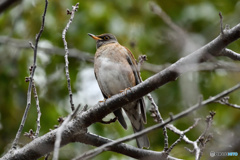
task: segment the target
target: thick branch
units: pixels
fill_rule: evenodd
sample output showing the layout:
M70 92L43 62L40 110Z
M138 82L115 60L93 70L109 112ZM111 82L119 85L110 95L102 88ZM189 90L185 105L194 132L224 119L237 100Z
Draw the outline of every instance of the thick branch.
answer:
M80 105L75 109L77 110L74 110L72 114L67 117L58 129L56 133L56 139L54 145L54 149L53 160L58 160L59 150L61 142L61 139L62 133L66 127L69 122L70 121L75 117L80 107Z
M144 160L150 159L156 157L159 159L169 159L167 160L173 159L177 159L170 156L166 157L168 156L163 152L159 152L148 150L140 149L126 144L120 143L122 144L115 145L108 149L110 151L116 152L134 158ZM103 137L89 133L87 133L86 135L85 133L85 138L83 139L77 135L75 140L79 142L91 145L98 147L103 145L107 143L113 142L113 141L104 137ZM86 141L83 141L84 140Z

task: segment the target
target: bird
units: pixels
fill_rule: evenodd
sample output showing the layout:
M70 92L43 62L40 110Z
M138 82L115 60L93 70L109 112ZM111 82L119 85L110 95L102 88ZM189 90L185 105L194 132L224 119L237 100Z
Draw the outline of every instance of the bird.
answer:
M101 91L105 99L110 97L123 91L125 91L134 86L142 82L139 72L137 68L137 62L133 55L129 49L119 44L117 39L114 35L110 33L106 33L98 35L88 33L88 35L96 41L96 52L94 58L94 70L95 76ZM113 112L117 119L124 129L127 129L127 125L125 120L123 114L122 110L124 110L127 116L131 123L134 133L138 132L144 129L144 125L147 121L146 114L145 103L143 97L126 105L114 111ZM149 148L150 144L147 135L143 135L136 138L138 148Z

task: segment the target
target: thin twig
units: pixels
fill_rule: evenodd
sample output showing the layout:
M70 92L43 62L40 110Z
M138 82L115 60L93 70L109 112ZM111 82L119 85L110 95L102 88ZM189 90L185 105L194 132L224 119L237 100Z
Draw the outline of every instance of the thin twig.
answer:
M142 64L147 60L147 56L146 55L142 55L138 57L138 62L137 66L138 72L140 72Z
M29 41L30 48L31 47L34 51L35 47L31 41Z
M238 109L240 109L240 106L236 104L233 104L229 103L229 96L225 96L227 97L223 97L222 99L215 101L218 103L232 107Z
M17 145L21 134L26 121L27 115L28 112L31 104L31 98L32 84L35 71L36 67L37 52L38 44L39 40L44 29L45 22L45 18L48 5L48 0L45 0L45 5L44 12L42 16L42 22L40 30L36 37L35 41L34 52L33 63L32 67L32 71L29 78L29 83L27 95L27 103L22 120L19 128L15 138L12 145L12 148L15 150Z
M168 138L167 129L164 125L163 129L164 141L164 151L167 151L168 149Z
M165 122L152 126L141 131L125 137L118 139L117 140L103 145L95 149L89 151L81 155L76 158L73 159L76 160L86 160L95 156L103 152L104 151L108 150L111 146L116 145L120 143L134 139L150 132L159 128L161 128L165 126L171 122L186 116L198 109L223 97L235 91L240 88L240 83L238 83L238 84L229 89L225 90L222 92L213 97L211 97L208 99L204 101L201 101L201 103L198 103L186 110L182 111L182 112L167 119Z
M236 60L239 61L240 59L240 54L236 52L226 48L221 51L220 56L225 56L231 58L232 60Z
M224 104L231 107L232 107L236 109L240 109L240 106L236 104L226 103Z
M169 148L169 149L165 152L169 154L174 147L185 137L185 134L195 127L196 127L196 126L198 123L200 119L198 118L199 119L195 119L195 123L191 126L190 127L183 131L181 131L180 136ZM169 126L168 124L167 127Z
M30 128L29 132L25 132L24 135L25 136L33 140L34 138L35 140L35 134L33 130L31 129Z
M183 132L183 131L180 130L173 125L171 124L169 124L168 126L167 124L167 128L173 132L181 136ZM185 134L183 138L183 139L186 143L191 144L195 143L194 142L188 139L188 138Z
M152 105L152 108L150 109L151 115L154 119L155 122L162 123L164 122L162 117L161 116L160 111L159 113L158 107L154 101L154 100L151 95L150 92L148 95L147 93L147 98L148 98ZM164 151L167 151L168 149L168 140L167 129L164 125L163 129L164 141Z
M45 156L44 160L48 160L48 158L50 155L50 153L49 153Z
M37 127L35 135L34 139L35 137L36 139L39 135L40 130L41 126L40 124L41 112L40 108L39 101L36 88L34 81L33 79L32 83L32 87L34 96L36 102L37 114L38 112L37 121Z
M62 37L64 45L65 51L65 57L64 55L65 61L65 70L67 81L68 90L70 99L70 103L72 111L74 111L74 106L72 98L71 80L70 78L69 71L68 66L69 68L69 63L68 58L69 52L66 39L65 36L66 38L66 33L69 28L71 23L72 23L74 16L74 15L78 8L79 4L78 2L75 6L72 6L72 11L67 10L67 14L71 14L71 16L67 24L62 33Z
M150 93L147 95L147 96L151 103L153 107L150 109L151 115L154 119L155 122L162 123L164 122L162 117L161 116L160 111L159 113L158 107L154 101ZM164 125L163 129L164 141L164 151L167 151L168 149L168 140L167 129Z
M152 1L151 3L150 1L150 8L152 12L160 17L169 27L179 35L184 35L185 38L185 34L186 34L184 30L177 25L172 21L171 16L170 18L167 14L159 5Z
M166 153L170 153L175 146L180 142L181 142L181 141L183 138L185 134L181 134L179 138L172 144L166 152Z
M153 107L150 109L151 115L154 119L154 121L160 123L164 122L158 109L158 107L154 101L154 100L151 95L150 93L148 94L147 95L147 96L151 103ZM167 130L165 126L163 127L164 143L164 151L167 151L168 149L168 139ZM138 59L139 59L137 67L138 69L139 75L140 73L140 69L143 64L147 59L147 56L145 55L141 55L143 56L139 56Z
M182 132L184 133L184 134L188 132L193 129L193 128L197 126L198 122L202 119L199 118L195 119L195 120L194 124Z
M223 27L223 17L221 12L219 12L220 22L220 29L222 36L224 34Z
M37 138L39 134L41 126L40 124L41 112L39 102L37 91L35 84L34 79L32 79L32 89L36 103L37 113L38 113L37 120L37 128L35 134L32 135L33 139ZM27 77L25 79L26 82L28 82L31 80L29 79L31 78ZM31 73L33 68L32 65L29 69L31 75ZM29 41L30 46L34 49L34 47L32 43L30 42Z
M196 160L200 160L201 157L203 153L203 151L205 147L207 142L209 142L212 137L212 135L211 134L207 135L208 132L212 124L214 115L216 114L215 112L211 111L209 116L207 116L206 121L207 125L204 131L195 142L200 144L199 145L197 148L194 148L196 153L195 152Z
M158 109L158 107L154 101L154 100L151 95L150 93L146 95L148 96L147 97L151 103L152 106L149 111L151 112L151 117L153 117L155 122L160 123L164 122L163 121L163 120L160 113Z
M69 121L73 119L77 113L80 107L80 105L77 106L79 107L75 108L77 109L73 111L72 114L67 117L58 129L57 133L56 134L56 138L54 146L53 159L54 160L58 160L59 150L61 142L61 137L62 133L64 130Z
M37 91L34 81L34 79L32 79L32 88L34 96L36 102L37 114L38 112L37 121L37 128L35 134L31 128L29 132L24 134L26 136L32 139L34 139L38 137L40 130L41 126L40 124L41 112L40 108L39 101L37 93ZM30 81L30 77L25 77L25 82L29 82ZM33 67L31 67L33 66L29 67L30 74L31 74ZM32 46L31 42L30 45Z

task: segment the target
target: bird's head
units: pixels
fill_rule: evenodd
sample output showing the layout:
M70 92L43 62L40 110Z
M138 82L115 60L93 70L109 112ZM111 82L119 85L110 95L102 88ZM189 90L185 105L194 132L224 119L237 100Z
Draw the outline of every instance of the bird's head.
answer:
M102 46L103 45L105 45L111 43L116 43L118 42L116 38L113 34L107 33L106 33L99 35L94 35L90 33L88 33L89 36L96 40L96 47L98 48Z

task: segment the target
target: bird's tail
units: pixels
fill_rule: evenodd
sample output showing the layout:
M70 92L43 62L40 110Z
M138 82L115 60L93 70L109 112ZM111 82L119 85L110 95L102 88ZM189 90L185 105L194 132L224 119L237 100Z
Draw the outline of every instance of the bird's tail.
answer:
M136 137L137 144L139 148L149 148L150 144L149 145L149 140L147 136L148 135L143 135L139 137L137 139ZM144 129L144 127L143 122L140 122L140 125L137 125L141 128L137 128L136 129L135 124L132 123L132 125L134 133L138 132Z
M145 127L144 128L144 123L146 120L144 118L145 115L142 115L145 113L141 113L140 106L142 104L138 103L137 103L135 107L128 108L124 108L125 111L127 115L131 122L133 129L134 133L138 132L144 129ZM141 148L146 147L144 148L149 148L150 144L149 145L149 140L147 136L148 135L143 135L137 138L136 139L138 147Z

